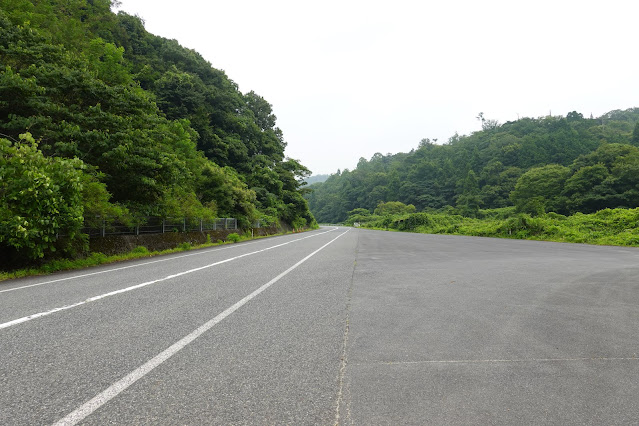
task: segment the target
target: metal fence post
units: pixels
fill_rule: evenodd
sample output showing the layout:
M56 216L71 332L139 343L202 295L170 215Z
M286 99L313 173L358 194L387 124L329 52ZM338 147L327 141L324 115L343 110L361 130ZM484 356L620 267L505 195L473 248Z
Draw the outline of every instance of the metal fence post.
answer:
M167 224L167 219L156 216L147 216L134 222L133 226L112 220L109 223L109 235L132 234L138 236L144 233L166 233ZM197 231L197 220L199 220L199 228L200 232L222 229L229 230L238 230L238 222L237 218L216 218L211 221L207 222L202 218L192 218L182 217L182 229L184 232L191 231ZM93 237L105 237L107 234L107 223L106 217L103 217L100 224L95 223L90 228L85 221L83 230ZM170 231L178 232L177 218L168 220ZM252 226L254 228L262 225L258 219ZM158 219L160 219L161 225L161 231L157 230L158 224ZM101 216L96 216L96 222ZM217 228L219 223L221 228Z

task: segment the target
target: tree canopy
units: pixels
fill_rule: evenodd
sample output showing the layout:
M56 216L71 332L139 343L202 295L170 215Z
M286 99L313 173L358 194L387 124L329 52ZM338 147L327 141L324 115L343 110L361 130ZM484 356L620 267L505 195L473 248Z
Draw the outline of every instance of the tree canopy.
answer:
M122 12L112 13L110 0L38 0L0 0L0 133L3 138L3 156L16 157L10 152L39 152L46 159L81 162L78 205L79 215L111 214L180 216L184 215L237 217L245 227L260 217L265 222L313 223L314 219L303 196L304 179L311 173L297 161L286 157L283 132L277 127L272 105L255 92L241 93L235 83L194 51L180 46L178 42L147 33L140 18ZM19 136L28 132L29 142ZM92 187L94 191L83 190L84 186Z
M347 219L351 211L360 207L372 212L380 203L397 202L414 205L417 211L452 209L457 213L473 217L480 209L499 208L514 205L522 212L538 213L552 211L565 214L593 212L605 208L625 207L630 208L639 206L638 139L639 108L612 111L598 118L584 118L582 114L573 111L564 116L525 118L500 125L479 115L483 129L466 136L453 135L445 144L439 145L428 139L422 140L417 148L408 153L389 155L376 154L369 160L361 158L355 170L335 173L324 182L311 184L312 191L307 197L315 217L321 222L340 222Z

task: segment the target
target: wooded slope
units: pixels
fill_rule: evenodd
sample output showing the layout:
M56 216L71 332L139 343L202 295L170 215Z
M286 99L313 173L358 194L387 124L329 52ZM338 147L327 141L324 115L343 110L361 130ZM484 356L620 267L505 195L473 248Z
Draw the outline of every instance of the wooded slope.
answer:
M194 51L180 46L178 42L147 33L140 18L112 10L110 0L29 1L21 0L0 0L0 129L3 169L0 192L4 195L0 208L0 243L22 250L30 239L43 237L44 221L59 216L53 234L76 235L83 218L99 216L125 220L144 215L211 217L237 217L243 227L260 218L264 224L282 221L297 227L315 222L302 195L303 178L311 174L301 163L285 156L286 143L269 103L254 92L242 94L235 83ZM49 208L39 208L39 198L24 195L44 192L43 179L50 181L51 198L58 201ZM17 173L24 160L40 164L40 178ZM54 176L45 169L49 166L63 170ZM66 182L76 180L79 184L62 190ZM61 210L72 216L62 218Z
M494 121L482 119L482 130L467 136L454 135L446 144L439 145L427 139L422 140L418 148L408 153L382 155L378 153L369 160L362 158L354 171L345 170L332 175L324 182L311 185L312 192L308 196L311 209L319 222L339 222L347 219L349 211L360 208L372 211L382 202L395 201L414 206L419 211L447 209L452 212L472 216L480 209L498 208L515 205L519 211L533 213L553 211L561 214L586 213L608 208L639 207L639 108L616 110L597 118L586 118L576 111L564 116L525 118L500 125Z

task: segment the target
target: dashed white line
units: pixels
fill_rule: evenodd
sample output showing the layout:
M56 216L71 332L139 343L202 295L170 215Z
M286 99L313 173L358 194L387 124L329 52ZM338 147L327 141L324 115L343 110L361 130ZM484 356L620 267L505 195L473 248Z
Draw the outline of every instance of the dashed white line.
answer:
M263 252L280 247L305 239L324 234L320 233L289 241L252 252L247 253L192 269L174 274L165 277L124 288L89 298L85 300L75 303L45 311L33 314L0 324L0 329L6 328L39 318L50 315L54 313L70 309L92 302L119 294L127 292L151 285L156 283L166 281L181 276L229 262L245 257ZM324 232L324 233L333 231L333 230Z
M174 344L106 389L54 424L54 426L68 426L77 424L140 379L178 352L201 335L223 320L285 276L323 249L348 232L348 231L342 233L292 266L233 305Z

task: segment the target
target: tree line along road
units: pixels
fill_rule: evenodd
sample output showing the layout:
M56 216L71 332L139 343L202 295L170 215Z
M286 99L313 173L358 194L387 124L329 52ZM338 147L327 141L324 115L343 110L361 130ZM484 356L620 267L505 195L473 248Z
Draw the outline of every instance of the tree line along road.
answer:
M394 233L327 226L321 230L71 272L0 283L0 424L357 424L365 425L428 424L636 424L639 420L639 253L638 249L480 238Z

